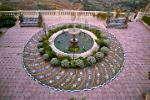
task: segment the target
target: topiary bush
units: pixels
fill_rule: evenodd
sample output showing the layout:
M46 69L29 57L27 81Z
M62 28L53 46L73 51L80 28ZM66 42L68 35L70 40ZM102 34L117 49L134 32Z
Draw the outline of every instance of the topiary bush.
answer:
M105 46L104 41L103 43L103 38L98 38L100 39L95 40L97 44L101 46Z
M49 59L55 58L56 56L55 52L54 52L50 49L45 51L47 52L46 53L49 55Z
M99 38L101 39L97 39L96 42L98 45L108 47L110 46L110 40L108 39Z
M41 37L37 40L40 42L44 42L42 41L47 40L48 37L44 35L40 36Z
M97 60L102 60L104 57L104 53L100 52L97 52L95 56Z
M87 58L87 63L90 65L92 65L96 63L96 61L95 57L91 56L90 56L88 57Z
M108 39L104 39L103 42L106 47L109 47L110 45L110 40Z
M106 34L102 33L101 36L101 38L107 39L107 38Z
M75 64L77 67L84 68L85 64L84 66L84 61L80 59L76 59L78 60L75 60Z
M69 28L73 28L74 27L73 24L69 24L67 27Z
M99 50L106 55L108 54L109 50L109 48L104 46Z
M42 55L44 52L44 48L39 48L38 50Z
M61 61L61 66L65 68L69 68L69 60L66 59Z
M78 24L77 26L76 24L76 28L83 28L82 25Z
M39 48L43 46L43 42L39 42L37 45L38 49Z
M43 56L44 60L49 60L49 56L46 52Z
M70 62L70 67L75 68L76 67L75 64L75 60L73 58Z
M58 66L60 63L58 59L59 58L52 58L50 62L53 66Z

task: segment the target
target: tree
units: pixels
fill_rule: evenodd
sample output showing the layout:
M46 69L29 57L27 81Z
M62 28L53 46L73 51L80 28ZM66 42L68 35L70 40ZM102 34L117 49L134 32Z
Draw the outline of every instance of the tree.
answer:
M135 11L134 12L142 8L146 8L144 7L148 4L146 3L150 1L148 0L128 0L128 5L131 9L131 11Z
M20 13L19 18L20 22L23 22L23 18L24 18L23 14Z
M39 12L38 21L39 19L38 24L38 26L40 27L44 26L42 25L43 23L43 18L41 12Z
M116 10L116 13L115 18L119 18L120 16L121 11L118 7Z
M0 11L10 11L15 10L15 9L9 6L8 6L1 4L0 7Z

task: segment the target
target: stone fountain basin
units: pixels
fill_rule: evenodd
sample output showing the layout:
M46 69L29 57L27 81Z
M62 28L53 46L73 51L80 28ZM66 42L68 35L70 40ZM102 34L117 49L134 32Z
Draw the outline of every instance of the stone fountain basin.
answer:
M89 35L89 37L90 35L94 42L93 46L89 49L89 50L82 53L73 53L75 54L71 53L66 53L60 50L55 46L55 42L54 42L57 37L58 36L64 32L67 32L71 29L67 28L69 29L62 30L55 33L49 38L49 44L54 52L55 52L57 56L70 56L72 58L76 58L74 59L81 57L82 56L83 57L87 57L91 55L92 55L93 51L97 51L99 49L99 45L97 44L95 40L98 38L94 35L95 34L87 30L81 29L77 29L81 31L79 32L83 32Z

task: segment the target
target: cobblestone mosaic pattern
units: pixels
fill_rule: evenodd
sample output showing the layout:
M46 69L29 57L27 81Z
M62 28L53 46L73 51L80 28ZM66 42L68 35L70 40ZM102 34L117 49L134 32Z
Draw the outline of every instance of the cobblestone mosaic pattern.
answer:
M111 44L109 54L103 60L103 61L97 63L96 65L82 69L66 69L59 67L52 67L49 62L44 61L43 57L39 54L37 46L38 42L38 38L40 37L40 34L37 33L29 40L24 49L23 56L23 58L24 68L30 77L35 80L39 82L39 83L55 90L66 91L75 91L88 90L102 86L111 81L115 78L120 71L123 66L124 59L124 55L123 50L120 44L116 38L112 35L109 33L105 33L111 41Z
M39 28L28 27L20 28L18 21L16 25L11 28L4 34L0 38L0 100L68 100L73 97L77 97L77 100L82 100L82 97L85 96L87 100L143 100L143 93L150 91L150 81L147 76L148 71L150 71L150 32L142 23L138 22L130 22L128 29L108 29L108 31L114 35L118 39L122 46L125 53L126 57L123 70L121 72L117 77L117 78L110 83L100 88L95 89L91 91L75 92L64 92L54 91L39 84L35 81L31 80L31 79L26 73L22 67L21 61L23 49L25 45L30 38L41 29ZM61 23L71 23L72 21L70 17L45 16L44 18L49 26ZM98 20L94 18L84 17L75 21L78 23L85 23L85 19L88 20L88 23L105 29L104 21Z

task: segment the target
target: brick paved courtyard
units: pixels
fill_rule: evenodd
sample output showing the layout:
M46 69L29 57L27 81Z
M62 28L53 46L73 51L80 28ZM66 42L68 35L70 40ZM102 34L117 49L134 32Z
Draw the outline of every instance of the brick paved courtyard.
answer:
M150 46L150 31L145 28L140 22L131 22L128 29L118 30L120 29L109 29L108 31L114 35L115 35L122 45L124 49L126 56L126 60L125 65L122 71L115 80L108 84L100 88L95 89L90 91L70 93L68 92L59 92L51 91L47 88L41 85L34 81L27 75L22 66L22 54L24 46L33 35L41 29L39 28L20 28L18 24L7 31L4 35L0 37L0 100L56 100L68 100L72 97L77 97L78 100L81 100L82 96L86 96L87 100L143 100L142 94L150 90L150 82L147 77L147 72L150 71L150 50L149 52ZM46 23L49 25L53 25L59 23L65 23L72 22L71 18L65 17L66 18L58 17L45 16ZM100 22L93 18L87 17L87 18L79 18L75 21L84 23L86 19L88 19L87 23L99 26L105 29L103 20Z

